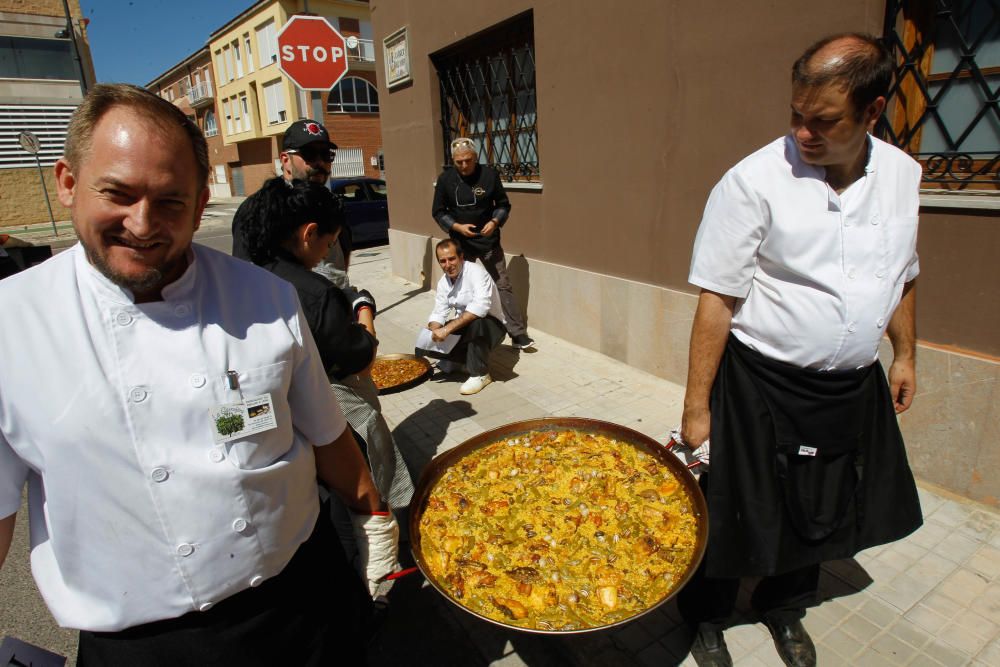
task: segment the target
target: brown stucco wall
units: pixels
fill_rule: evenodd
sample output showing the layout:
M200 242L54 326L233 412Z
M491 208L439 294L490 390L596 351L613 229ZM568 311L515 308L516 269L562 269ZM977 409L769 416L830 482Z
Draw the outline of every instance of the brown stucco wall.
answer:
M62 0L0 0L0 12L12 12L32 15L49 16L65 16L65 10ZM75 17L82 16L79 0L69 0L70 13Z
M984 354L1000 359L1000 310L996 307L1000 285L1000 212L964 211L960 209L929 209L921 209L918 243L921 271L918 281L918 335L920 339L936 344Z

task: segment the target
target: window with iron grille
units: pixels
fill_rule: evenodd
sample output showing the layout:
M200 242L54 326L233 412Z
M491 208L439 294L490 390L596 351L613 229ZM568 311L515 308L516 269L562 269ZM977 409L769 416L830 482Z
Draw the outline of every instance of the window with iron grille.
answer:
M885 40L896 57L897 76L889 97L885 115L880 120L877 131L882 137L912 154L924 167L923 187L953 190L977 189L1000 190L1000 53L1000 0L889 0L886 5Z
M533 15L528 11L431 56L439 77L442 117L444 165L451 164L450 142L457 137L467 137L475 140L479 150L479 161L496 169L505 182L540 182L533 28Z

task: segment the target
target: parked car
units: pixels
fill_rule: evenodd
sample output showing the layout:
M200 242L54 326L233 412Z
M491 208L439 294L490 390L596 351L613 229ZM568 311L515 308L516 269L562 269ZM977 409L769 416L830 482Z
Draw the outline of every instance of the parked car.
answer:
M388 238L389 220L387 204L386 185L384 180L357 177L359 178L338 178L329 180L329 186L332 192L343 197L347 224L351 231L352 243L356 245L378 241L384 241Z

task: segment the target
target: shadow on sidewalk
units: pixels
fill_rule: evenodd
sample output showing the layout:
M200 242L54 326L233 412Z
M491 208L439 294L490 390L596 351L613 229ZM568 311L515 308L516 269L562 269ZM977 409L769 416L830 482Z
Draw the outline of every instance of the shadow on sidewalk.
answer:
M384 307L379 308L379 313L382 314L403 303L425 292L426 290L419 287L404 293L404 298L400 299L395 302Z

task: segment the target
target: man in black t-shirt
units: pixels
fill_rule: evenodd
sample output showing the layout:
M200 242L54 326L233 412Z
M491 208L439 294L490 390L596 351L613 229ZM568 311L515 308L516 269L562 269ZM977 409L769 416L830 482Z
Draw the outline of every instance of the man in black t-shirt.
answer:
M500 229L508 218L511 206L497 172L489 166L478 163L478 155L474 142L466 138L458 138L451 143L451 151L454 168L446 168L437 178L432 210L432 215L440 227L459 243L467 261L480 260L497 285L508 332L515 347L522 349L533 347L535 342L528 334L508 276L504 252L500 242Z

